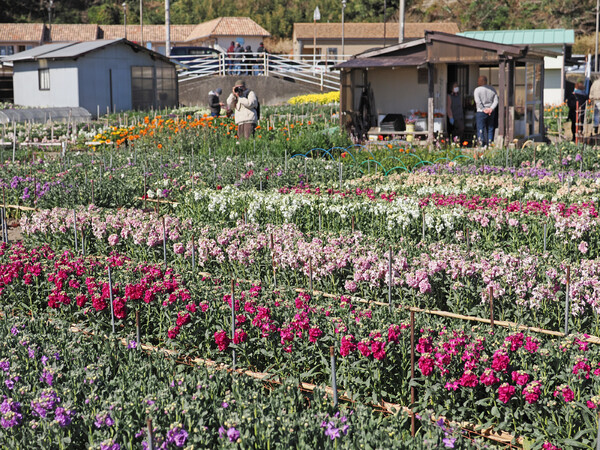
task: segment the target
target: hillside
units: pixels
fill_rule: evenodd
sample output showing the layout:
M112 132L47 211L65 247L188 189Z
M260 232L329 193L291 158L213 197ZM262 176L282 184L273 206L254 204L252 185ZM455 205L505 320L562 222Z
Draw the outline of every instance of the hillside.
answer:
M480 0L406 0L407 21L456 21L462 30L558 27L573 28L580 33L591 33L595 28L595 0L585 0L574 2L567 0L529 0L525 1L509 0L496 1ZM293 23L312 21L314 8L319 5L322 22L337 22L341 20L341 0L171 0L171 22L180 24L199 23L220 16L247 16L252 18L276 37L291 38ZM53 6L53 23L84 23L117 24L123 22L123 9L120 0L55 0ZM0 22L40 22L48 20L48 2L43 0L0 0ZM345 21L383 21L386 0L348 0L345 15ZM156 24L164 23L164 2L144 0L144 23ZM128 23L139 23L139 0L126 0L128 7ZM386 18L391 21L398 21L398 0L387 0Z

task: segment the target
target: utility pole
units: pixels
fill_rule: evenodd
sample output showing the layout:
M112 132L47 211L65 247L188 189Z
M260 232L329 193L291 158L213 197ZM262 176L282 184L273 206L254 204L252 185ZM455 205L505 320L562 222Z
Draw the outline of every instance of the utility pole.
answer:
M165 41L165 55L170 58L170 49L171 45L170 32L170 0L165 0L165 34L166 32Z
M399 13L399 32L398 43L403 43L404 39L404 28L405 22L404 24L405 8L405 0L400 0Z
M128 3L124 2L122 4L124 16L124 38L127 39L127 4Z
M344 28L344 18L345 14L346 0L342 0L342 51L341 49L342 57L342 61L346 60L345 59L344 57L345 53L345 41L344 37L345 33Z
M53 0L49 0L47 6L48 14L49 34L48 41L51 42L52 40L52 32L51 34L52 28L52 16Z
M143 26L143 0L140 0L140 45L143 46L144 46Z

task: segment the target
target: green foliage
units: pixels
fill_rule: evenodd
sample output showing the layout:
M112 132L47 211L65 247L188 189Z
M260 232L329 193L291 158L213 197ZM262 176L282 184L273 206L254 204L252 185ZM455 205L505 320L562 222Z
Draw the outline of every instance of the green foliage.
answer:
M422 0L414 0L406 2L407 20L415 22L440 21L457 21L461 29L503 29L553 27L574 28L579 31L592 32L595 26L595 2L588 0L577 2L562 0L506 0L491 3L483 0L466 0L434 2L426 3ZM236 1L208 0L171 0L171 21L177 24L195 24L224 16L235 16L250 17L276 37L291 37L294 22L312 22L314 7L319 6L322 22L339 22L341 18L341 0L240 0ZM120 3L107 0L63 0L54 3L53 23L92 23L109 24L120 23L122 16ZM48 14L45 1L26 0L15 2L0 0L0 20L4 22L38 22L47 21ZM372 22L383 21L384 2L380 0L363 0L359 1L348 1L345 11L345 20L355 22ZM144 22L152 24L164 23L164 4L160 2L145 2L144 7ZM128 2L128 23L139 23L139 2L133 0ZM397 20L398 4L390 0L387 4L386 14L389 20Z

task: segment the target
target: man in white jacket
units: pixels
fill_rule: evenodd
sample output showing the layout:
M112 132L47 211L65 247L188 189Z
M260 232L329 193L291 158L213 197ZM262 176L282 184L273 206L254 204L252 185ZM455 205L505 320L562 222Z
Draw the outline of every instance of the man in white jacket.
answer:
M232 91L227 100L227 105L229 109L234 111L235 115L235 122L238 127L238 139L247 139L252 136L256 127L258 119L257 106L258 108L258 101L255 93L247 88L244 80L237 80Z

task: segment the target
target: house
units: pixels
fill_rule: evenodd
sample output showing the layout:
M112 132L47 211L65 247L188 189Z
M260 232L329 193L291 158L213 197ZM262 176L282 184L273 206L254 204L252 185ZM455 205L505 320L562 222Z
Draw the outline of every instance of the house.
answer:
M571 50L574 43L574 30L560 29L535 29L533 30L508 30L486 31L468 31L458 34L467 37L503 44L516 45L527 45L531 48L551 51L557 53L557 56L547 56L544 60L544 100L546 104L556 105L565 102L565 59L571 54Z
M120 111L134 109L144 109L174 106L178 104L178 87L175 66L168 58L124 39L86 41L47 44L0 59L3 64L12 64L14 77L14 101L17 105L33 107L83 107L94 115L101 111Z
M2 23L0 26L0 57L7 56L30 49L41 44L46 41L46 37L47 27L41 23Z
M454 82L458 83L462 95L466 121L474 133L474 108L472 96L479 76L486 75L491 84L496 87L499 96L497 136L501 142L511 141L515 138L544 139L543 109L544 105L543 91L544 57L556 54L523 45L510 45L494 43L441 32L426 31L423 37L360 54L336 66L341 72L341 125L362 135L369 133L385 134L378 126L384 116L389 114L418 115L417 111L426 116L421 125L423 129L415 131L432 142L436 131L444 132L446 128L445 112L448 92ZM524 84L518 83L519 79L526 79ZM390 134L399 134L391 130Z
M161 54L165 55L165 49L166 31L164 25L145 25L142 27L139 25L127 25L126 36L125 35L125 25L100 25L100 39L115 39L126 38L129 40ZM172 47L177 46L187 45L185 42L196 25L170 25L170 39Z
M85 24L54 24L50 26L41 23L27 24L0 23L0 56L8 56L47 43L120 39L126 38L130 41L141 45L158 53L165 54L166 29L165 25L107 25ZM224 51L228 48L231 41L237 41L244 45L251 45L254 50L265 37L269 37L270 33L248 17L221 17L207 22L195 25L170 25L170 36L171 46L210 46Z
M348 58L342 58L342 35L344 38L344 55L354 55L371 49L393 44L398 42L399 30L399 23L358 23L348 22L342 27L342 23L318 23L294 23L293 30L293 54L299 57L303 55L312 57L314 49L318 59L335 61ZM452 34L458 33L459 29L456 23L405 23L404 32L404 39L421 38L426 30L446 32Z
M197 25L188 36L186 40L186 45L197 46L206 46L226 51L232 41L238 42L245 47L249 45L255 51L263 39L270 36L270 33L251 19L247 17L222 17Z

